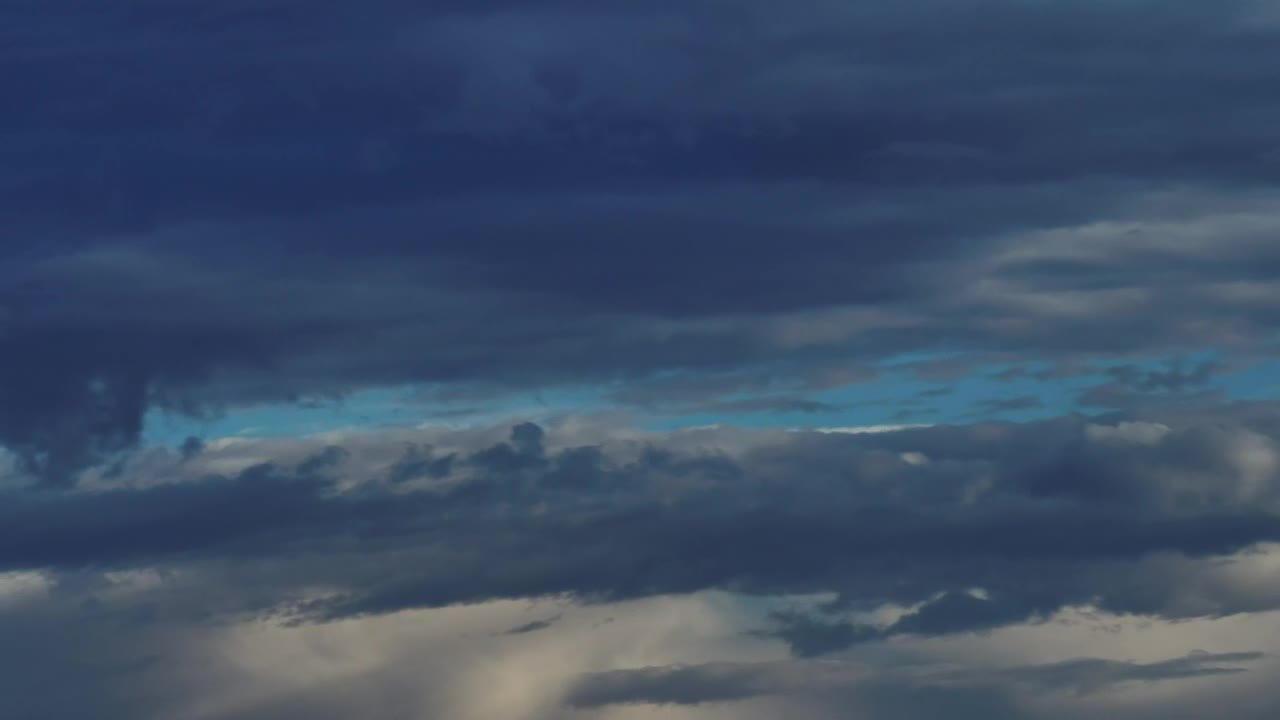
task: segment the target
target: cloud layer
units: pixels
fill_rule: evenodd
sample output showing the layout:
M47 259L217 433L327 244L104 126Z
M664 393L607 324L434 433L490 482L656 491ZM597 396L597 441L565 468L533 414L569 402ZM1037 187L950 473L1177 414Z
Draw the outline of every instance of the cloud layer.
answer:
M1280 356L1280 192L1280 14L1265 0L992 0L893 2L720 0L244 2L42 0L0 6L0 693L15 718L334 718L484 720L831 717L999 719L1270 717L1280 599Z
M1248 555L1223 565L1216 559L1280 540L1277 479L1280 454L1273 428L1159 425L1139 422L1103 425L1068 419L1038 423L926 428L874 434L698 431L549 449L542 427L517 424L507 440L487 446L454 434L368 444L319 446L293 463L259 463L225 474L202 474L224 449L188 459L164 451L118 473L162 479L139 485L108 479L100 490L53 494L10 493L5 503L0 570L116 569L174 563L224 572L267 573L278 581L260 601L281 607L320 587L328 594L294 608L305 620L522 597L565 596L590 602L717 589L766 595L839 593L826 611L839 621L847 611L894 605L912 609L889 626L852 628L807 616L781 615L779 635L805 656L900 633L930 635L977 630L1045 617L1067 606L1092 604L1109 611L1180 618L1272 609L1280 600L1280 588L1231 582L1232 564L1248 567Z
M826 387L859 367L895 354L960 350L1017 361L1231 349L1239 360L1270 354L1274 336L1275 194L1274 20L1263 3L1046 2L894 3L634 3L368 3L359 14L336 3L205 7L131 0L104 10L58 0L5 9L6 94L4 208L10 226L0 276L0 349L8 359L0 379L0 437L34 472L62 485L99 458L134 444L147 407L196 412L415 381L503 388L653 379L680 372L741 392Z

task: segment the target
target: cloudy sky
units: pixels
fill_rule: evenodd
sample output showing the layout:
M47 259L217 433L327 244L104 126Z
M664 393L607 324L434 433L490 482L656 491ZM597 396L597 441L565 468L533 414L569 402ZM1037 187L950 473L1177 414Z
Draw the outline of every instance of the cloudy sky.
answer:
M6 0L0 7L0 714L15 720L773 720L1131 720L1274 717L1280 656L1280 4L1273 0L425 0Z

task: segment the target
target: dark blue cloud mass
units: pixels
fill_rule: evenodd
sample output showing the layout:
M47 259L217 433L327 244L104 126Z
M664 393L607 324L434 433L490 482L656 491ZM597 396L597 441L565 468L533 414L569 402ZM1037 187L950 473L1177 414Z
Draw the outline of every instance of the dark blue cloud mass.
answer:
M715 374L755 367L805 386L830 370L900 353L952 349L1056 361L1076 353L1162 353L1270 342L1273 228L1275 26L1257 3L1005 2L888 4L646 3L319 3L223 4L214 9L183 2L8 4L2 53L4 269L0 274L3 368L0 436L38 474L62 484L103 454L131 446L147 406L192 411L404 382L467 382L508 387L642 378L670 370Z
M1280 191L1280 12L1267 0L860 0L596 0L310 0L9 0L0 4L0 634L0 695L18 695L16 718L610 718L656 704L678 719L740 706L744 717L922 717L1139 719L1229 706L1246 718L1275 698L1234 671L1279 649L1224 641L1195 656L1182 628L1280 613L1273 556L1280 539ZM315 640L341 627L388 627L409 615L475 619L466 649L560 674L486 694L444 671L416 696L385 648L307 654L351 661L326 669L236 644L268 624ZM1049 655L986 645L1087 610L1177 638L1124 657L1094 641ZM579 635L578 615L606 607L622 628L680 614L721 629L601 650ZM59 698L37 689L81 635L87 679ZM160 681L170 655L247 663ZM321 677L354 682L353 705L295 693ZM867 657L875 676L803 674ZM645 603L706 602L732 605L663 614ZM122 650L119 627L149 627L136 652ZM267 687L263 667L315 673ZM518 602L561 604L519 617L503 614ZM1234 694L1182 697L1212 682Z

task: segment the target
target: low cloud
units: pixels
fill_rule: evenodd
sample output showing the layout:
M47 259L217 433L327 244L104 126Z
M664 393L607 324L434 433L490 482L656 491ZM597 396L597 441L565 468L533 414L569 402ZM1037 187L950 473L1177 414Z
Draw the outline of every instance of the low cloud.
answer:
M505 441L484 445L486 433L419 432L409 451L401 439L353 436L342 446L296 447L294 462L251 462L229 474L199 474L237 446L210 446L194 459L173 453L162 471L153 459L140 468L152 476L172 473L170 482L134 485L127 463L110 485L91 490L9 494L0 541L0 569L70 571L159 564L190 568L233 583L238 572L262 578L245 600L262 610L287 607L301 619L327 619L506 598L565 596L591 602L718 589L760 594L837 592L827 618L785 617L779 634L802 656L896 635L935 635L980 630L1044 617L1066 606L1091 602L1109 611L1178 618L1280 607L1280 587L1189 582L1237 553L1280 539L1277 439L1268 428L1181 425L1131 443L1115 441L1137 425L1102 426L1077 418L1032 423L931 427L859 434L721 430L629 435L586 446L532 424L517 424ZM886 603L916 608L892 625L874 630L848 626L841 612ZM305 596L316 587L329 588L322 598Z
M874 697L885 693L914 690L928 695L967 690L971 692L1003 684L1032 686L1042 689L1093 693L1132 683L1150 683L1242 673L1265 655L1257 652L1213 653L1201 652L1150 663L1127 662L1092 658L1076 659L1057 663L968 671L952 671L926 667L880 668L849 662L826 663L796 662L742 664L725 663L687 666L641 668L586 675L578 680L566 700L570 705L589 708L611 705L698 705L740 701L761 696L806 693L866 693Z

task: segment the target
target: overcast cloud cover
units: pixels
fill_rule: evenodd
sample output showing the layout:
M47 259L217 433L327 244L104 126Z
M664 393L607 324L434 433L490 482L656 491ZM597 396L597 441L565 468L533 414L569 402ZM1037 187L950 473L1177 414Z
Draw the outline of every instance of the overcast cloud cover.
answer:
M714 718L1038 720L1273 717L1280 630L1280 5L1270 0L794 0L469 0L224 0L0 1L0 690L6 718L493 720Z

